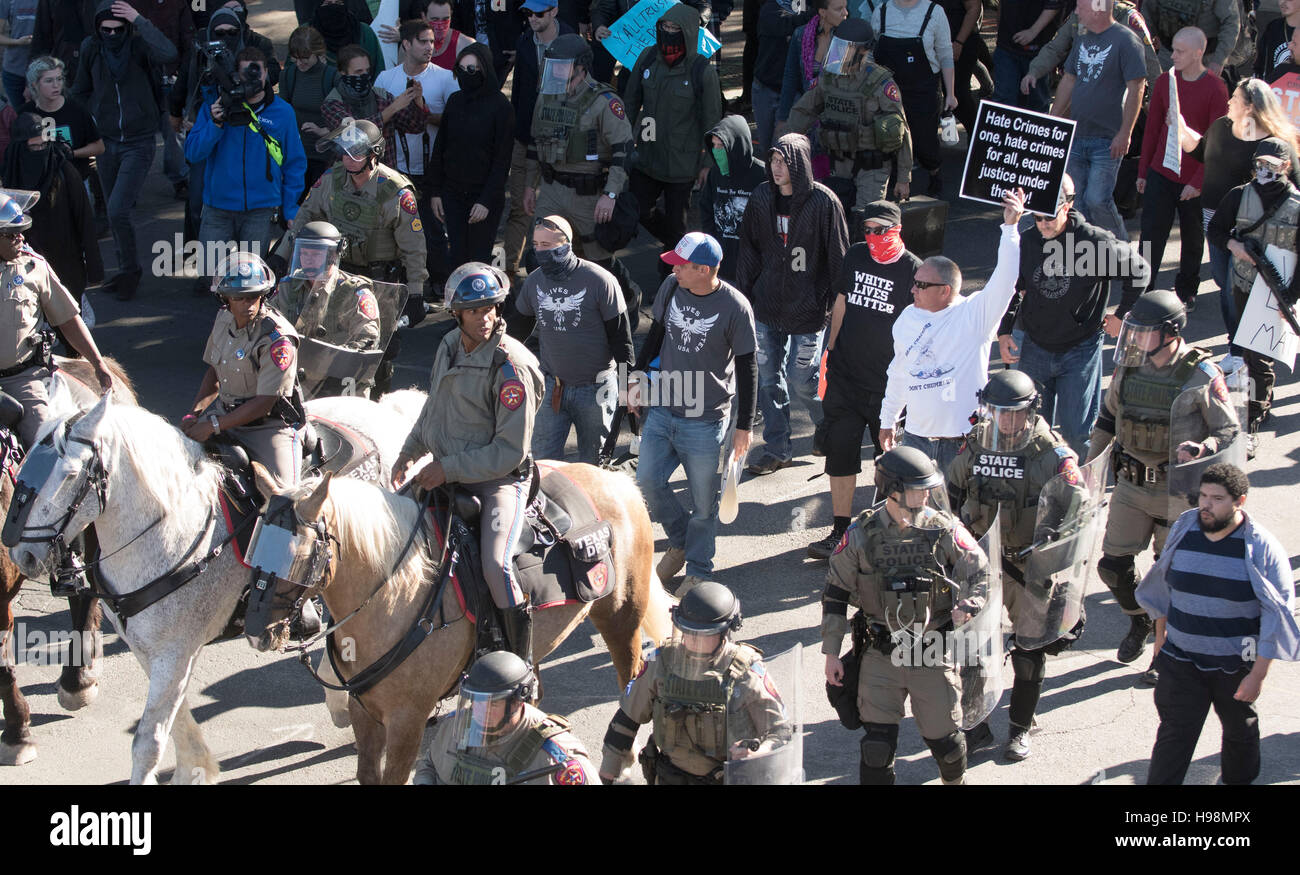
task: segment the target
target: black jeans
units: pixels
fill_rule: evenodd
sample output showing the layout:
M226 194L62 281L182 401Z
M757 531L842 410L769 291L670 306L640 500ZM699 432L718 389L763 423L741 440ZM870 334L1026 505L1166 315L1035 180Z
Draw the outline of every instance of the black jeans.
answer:
M666 250L674 249L686 232L687 216L693 182L664 182L650 177L638 170L633 170L630 175L629 186L637 200L640 212L640 224L660 241ZM660 211L654 207L661 193L664 199L664 209ZM660 260L660 277L666 276L669 266Z
M1257 713L1254 704L1235 700L1233 696L1249 668L1230 674L1220 671L1202 671L1191 663L1174 659L1161 652L1156 661L1159 675L1154 698L1160 721L1147 779L1149 785L1182 784L1211 704L1222 723L1221 772L1223 784L1249 784L1258 776L1260 769L1260 738Z
M1142 204L1140 242L1150 245L1151 277L1146 290L1158 289L1157 278L1175 216L1178 220L1182 243L1178 274L1175 278L1174 288L1181 300L1186 301L1195 298L1199 284L1201 263L1204 252L1202 202L1199 196L1185 200L1180 199L1184 185L1169 179L1153 168L1148 170Z
M484 220L471 224L468 218L475 201L472 196L465 195L448 188L441 195L445 218L445 225L449 246L449 259L447 265L449 273L466 262L473 261L491 263L492 251L504 204L503 197L492 204L484 204L488 209L488 215Z

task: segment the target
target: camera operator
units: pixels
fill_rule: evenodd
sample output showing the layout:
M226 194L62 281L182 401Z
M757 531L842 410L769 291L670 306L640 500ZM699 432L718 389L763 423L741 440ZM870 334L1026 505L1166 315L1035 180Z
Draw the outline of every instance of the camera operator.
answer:
M259 254L266 252L272 237L272 217L278 207L289 220L296 214L307 163L292 106L277 98L267 85L267 59L260 49L248 46L236 56L236 79L221 70L218 74L219 97L201 113L186 142L186 158L192 162L204 161L204 206L199 236L201 242L230 241Z

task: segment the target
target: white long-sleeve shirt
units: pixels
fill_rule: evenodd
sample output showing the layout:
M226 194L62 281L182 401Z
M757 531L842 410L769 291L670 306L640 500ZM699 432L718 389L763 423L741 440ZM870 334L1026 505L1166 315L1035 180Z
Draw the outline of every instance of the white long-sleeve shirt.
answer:
M881 428L893 429L904 406L907 410L907 432L928 438L963 436L970 428L969 418L977 406L977 392L987 383L989 347L1014 292L1019 270L1019 231L1015 225L1003 225L996 267L984 288L968 297L957 297L941 312L930 312L909 304L893 325L894 356L887 373L887 384L881 411Z

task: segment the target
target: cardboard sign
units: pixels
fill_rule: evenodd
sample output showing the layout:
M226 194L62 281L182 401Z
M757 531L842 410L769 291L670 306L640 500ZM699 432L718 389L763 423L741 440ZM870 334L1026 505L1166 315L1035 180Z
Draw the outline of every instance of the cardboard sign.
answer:
M641 52L656 42L656 24L667 9L676 4L679 0L641 0L635 6L609 26L610 36L601 42L607 51L627 69L631 70ZM711 57L720 47L720 42L706 28L700 27L698 37L698 53L704 57Z
M1075 128L1074 121L984 100L980 102L975 128L971 135L960 195L964 198L999 206L1005 193L1021 187L1027 195L1026 209L1033 214L1050 215L1055 214L1058 194L1066 167Z
M1298 339L1277 309L1279 304L1263 278L1257 276L1250 293L1233 342L1238 345L1270 357L1287 366L1288 370L1294 371ZM1289 282L1296 266L1297 254L1269 244L1266 249L1266 255L1277 268L1284 280Z

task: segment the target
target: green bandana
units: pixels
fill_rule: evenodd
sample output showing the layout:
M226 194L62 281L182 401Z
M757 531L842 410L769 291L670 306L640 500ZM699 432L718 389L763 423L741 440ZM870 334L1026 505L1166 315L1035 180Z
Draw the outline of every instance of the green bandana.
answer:
M727 151L722 148L713 148L711 151L723 176L729 175L729 161Z

